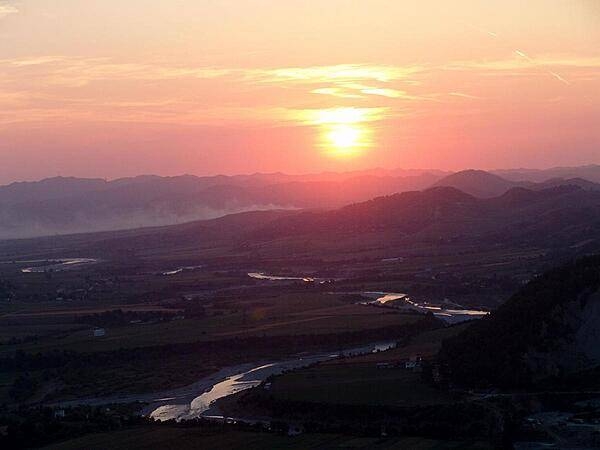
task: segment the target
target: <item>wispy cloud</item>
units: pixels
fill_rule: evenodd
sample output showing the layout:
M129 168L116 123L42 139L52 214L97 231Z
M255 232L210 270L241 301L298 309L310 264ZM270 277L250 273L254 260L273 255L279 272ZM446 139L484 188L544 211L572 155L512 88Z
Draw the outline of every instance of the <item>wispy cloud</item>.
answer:
M1 19L12 14L15 14L19 12L18 8L17 8L13 5L9 4L8 2L4 2L0 1L0 19Z
M0 124L50 120L70 120L222 124L227 123L295 124L316 126L334 119L341 123L352 117L361 121L377 122L401 114L421 114L442 103L454 103L461 108L469 101L494 100L494 84L508 80L512 83L551 76L550 86L555 80L563 84L592 83L600 77L600 57L568 57L541 55L534 58L521 50L515 50L509 58L494 60L456 61L445 64L396 66L353 64L327 66L276 68L235 68L169 64L157 62L122 62L107 58L79 58L53 55L0 59L0 110L9 112L0 115ZM541 101L558 94L549 88L548 93Z
M474 99L478 100L484 98L482 97L473 95L460 92L449 92L448 95L450 96L463 98L468 99Z
M303 67L284 68L261 71L257 71L258 74L262 73L266 77L266 81L294 80L292 81L320 83L330 81L341 82L346 82L362 80L371 80L381 82L388 82L405 78L411 74L420 71L420 67L413 67L409 66L405 67L378 65L358 64L347 64L343 65Z
M327 95L343 98L364 98L364 96L350 92L346 89L338 87L326 87L314 89L310 92L314 94Z
M407 97L406 92L388 85L395 82L402 82L410 76L420 72L425 68L417 66L408 66L404 67L394 66L359 64L345 64L341 65L282 68L250 71L247 75L257 82L278 85L287 85L306 86L310 93L349 99L365 98L369 96L377 96L397 99ZM313 88L314 84L319 87Z
M355 124L367 122L373 122L382 120L388 116L390 112L390 108L377 107L367 108L349 107L345 108L309 109L290 111L292 120L300 122L307 125L349 124Z

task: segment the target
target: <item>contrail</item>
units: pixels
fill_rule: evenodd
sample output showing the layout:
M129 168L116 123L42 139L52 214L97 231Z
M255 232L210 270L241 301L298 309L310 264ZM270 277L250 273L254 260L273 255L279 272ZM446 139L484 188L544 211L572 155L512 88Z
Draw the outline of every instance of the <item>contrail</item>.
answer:
M571 83L559 74L550 70L543 65L538 64L535 59L531 57L524 52L520 50L516 49L515 54L521 57L526 60L533 65L539 68L548 74L562 83L567 85L571 85Z
M543 65L538 63L536 60L524 52L518 49L514 49L513 52L518 56L524 59L537 68L542 71L549 75L560 82L566 85L572 85L569 81L559 74L549 69ZM471 24L467 24L467 26L475 30L485 34L495 39L502 40L499 34L493 31L488 30Z
M559 74L551 71L549 73L555 78L560 81L567 85L571 85L571 83Z
M517 55L523 58L529 60L527 61L533 62L532 57L531 59L528 55L518 49L514 51Z

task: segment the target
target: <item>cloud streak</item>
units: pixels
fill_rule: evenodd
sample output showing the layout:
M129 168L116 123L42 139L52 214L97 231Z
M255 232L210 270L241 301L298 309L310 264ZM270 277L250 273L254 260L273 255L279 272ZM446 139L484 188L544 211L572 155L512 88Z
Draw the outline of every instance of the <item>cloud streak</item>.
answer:
M310 111L326 111L344 108L378 112L364 116L369 121L379 121L398 114L421 114L435 103L456 104L493 98L493 83L505 83L513 77L529 81L548 74L567 86L579 81L590 83L597 79L600 72L600 57L581 57L541 56L534 59L521 50L516 50L513 57L499 60L456 61L440 65L387 66L362 64L304 67L262 68L238 68L171 65L149 62L141 63L116 61L108 58L78 58L53 55L0 59L0 112L0 125L39 121L107 121L169 123L258 125L305 125L311 121ZM548 88L549 95L556 94Z
M0 2L0 19L2 19L8 16L13 14L17 14L19 11L16 7L6 2Z

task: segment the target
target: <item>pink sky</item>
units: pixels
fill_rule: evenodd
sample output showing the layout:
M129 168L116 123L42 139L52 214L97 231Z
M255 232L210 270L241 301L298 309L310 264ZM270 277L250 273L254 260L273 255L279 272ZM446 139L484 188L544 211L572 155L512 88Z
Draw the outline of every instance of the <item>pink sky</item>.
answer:
M366 1L330 0L318 3L298 0L8 0L0 0L0 183L58 175L117 177L145 173L170 174L240 173L282 171L292 173L384 167L460 169L464 168L539 167L600 163L600 6L595 0L510 0L481 2L476 0Z

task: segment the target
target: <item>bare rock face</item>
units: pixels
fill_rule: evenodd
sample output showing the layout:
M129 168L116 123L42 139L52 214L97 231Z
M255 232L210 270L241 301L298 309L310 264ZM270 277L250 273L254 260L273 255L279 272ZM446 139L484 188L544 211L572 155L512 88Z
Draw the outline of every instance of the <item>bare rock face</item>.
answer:
M595 365L600 364L600 290L592 294L585 303L580 317L581 321L575 339L575 349L578 354L583 354L588 363Z
M600 365L600 290L591 294L585 293L563 305L557 306L555 310L551 312L552 322L558 322L561 326L548 326L544 322L542 332L542 345L531 348L525 353L523 358L524 362L536 379L558 376L591 368Z
M475 323L456 336L445 341L440 352L440 361L450 382L457 385L508 386L523 386L545 381L560 384L600 369L600 256L591 256L545 273L525 286L491 315Z

